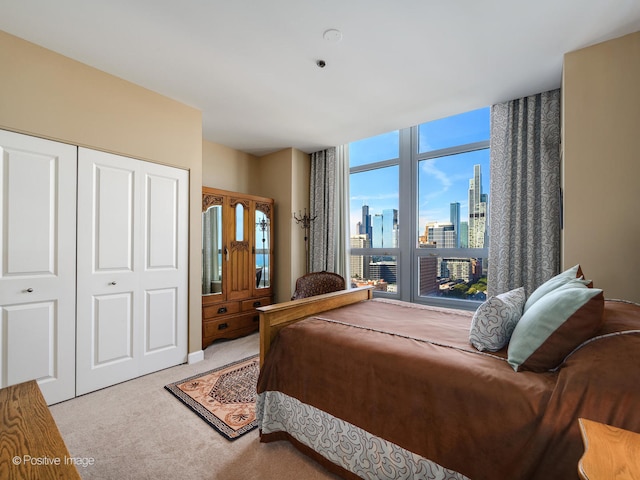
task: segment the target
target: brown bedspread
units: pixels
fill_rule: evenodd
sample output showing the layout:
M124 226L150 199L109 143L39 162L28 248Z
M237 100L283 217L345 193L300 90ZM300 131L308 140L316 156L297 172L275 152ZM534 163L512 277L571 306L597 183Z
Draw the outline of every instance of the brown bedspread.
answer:
M559 370L547 373L515 372L505 360L505 351L492 355L477 352L467 341L472 313L442 309L435 309L397 302L373 300L326 312L282 329L272 346L260 375L257 392L280 391L404 448L473 479L577 479L577 462L583 451L577 420L579 416L640 432L640 334L612 335L592 341L571 355ZM640 307L631 304L607 302L602 334L640 328Z

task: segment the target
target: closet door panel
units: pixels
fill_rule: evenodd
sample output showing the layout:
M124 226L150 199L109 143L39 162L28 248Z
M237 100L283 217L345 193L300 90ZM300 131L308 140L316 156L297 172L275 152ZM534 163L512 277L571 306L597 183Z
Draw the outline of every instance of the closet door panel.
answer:
M56 157L6 149L5 154L6 212L6 269L4 274L10 276L32 275L43 276L55 275L56 248L55 233L55 208L57 191L55 180L57 162ZM19 187L28 179L30 188Z
M146 175L145 222L146 220L145 239L146 263L145 267L147 271L158 270L170 270L175 271L178 267L177 257L179 244L178 229L178 195L179 191L177 178L168 178L156 175Z
M55 352L55 344L51 341L55 338L56 330L55 304L51 302L36 302L25 305L16 305L5 307L3 331L7 333L5 338L13 340L4 345L6 364L6 385L12 385L34 379L54 381L56 376Z
M108 366L117 363L133 360L133 328L132 293L122 293L121 294L101 295L93 296L94 306L93 313L92 338L94 343L91 368L94 369Z
M139 162L128 158L80 147L78 159L78 255L77 265L78 285L77 312L76 384L77 393L82 394L127 380L138 376L140 349L137 343L141 328L136 319L141 316L142 306L138 274L142 266L141 256L136 254L136 240L141 232L137 211L140 207L140 192L137 186L139 171Z
M173 288L161 289L146 292L145 327L145 355L161 350L175 347L178 342L178 331L179 327L177 307L177 289Z
M134 187L135 173L130 166L123 165L118 167L110 165L94 164L94 196L91 200L95 210L93 214L94 223L93 244L95 251L95 259L94 272L133 271L134 219Z
M189 184L187 171L156 164L146 163L142 164L144 179L144 206L143 210L144 240L143 251L145 263L141 276L141 284L145 292L143 345L144 350L141 360L141 372L145 374L185 362L187 357L188 305L188 194Z
M84 393L184 362L187 356L188 202L188 172L169 167L111 154L81 148L79 153L78 264L78 286L77 391Z
M0 388L36 378L48 404L72 398L75 394L75 297L76 159L77 149L73 146L0 130Z

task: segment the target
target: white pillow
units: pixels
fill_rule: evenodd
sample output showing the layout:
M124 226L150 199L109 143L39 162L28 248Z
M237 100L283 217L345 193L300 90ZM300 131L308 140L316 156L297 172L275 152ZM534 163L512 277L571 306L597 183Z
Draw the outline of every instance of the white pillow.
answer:
M472 319L469 339L471 344L480 351L498 351L507 345L515 327L522 315L526 297L523 286L505 293L491 297L478 307Z

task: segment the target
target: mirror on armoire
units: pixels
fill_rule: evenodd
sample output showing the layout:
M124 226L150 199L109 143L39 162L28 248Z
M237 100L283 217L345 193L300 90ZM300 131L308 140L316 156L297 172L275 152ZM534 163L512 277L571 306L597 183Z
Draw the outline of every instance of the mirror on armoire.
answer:
M223 258L222 227L222 198L212 195L208 195L203 198L202 229L202 295L222 294Z
M269 243L270 241L271 216L270 205L257 203L255 213L255 243L256 285L256 289L267 288L271 287L270 251L271 247Z

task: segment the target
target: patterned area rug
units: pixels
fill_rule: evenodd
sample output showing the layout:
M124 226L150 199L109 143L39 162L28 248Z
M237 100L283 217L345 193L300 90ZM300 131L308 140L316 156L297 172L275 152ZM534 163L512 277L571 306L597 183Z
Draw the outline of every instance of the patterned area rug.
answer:
M165 386L166 389L174 395L210 425L230 440L234 440L257 427L255 411L256 389L259 370L259 356L253 356L182 380Z

